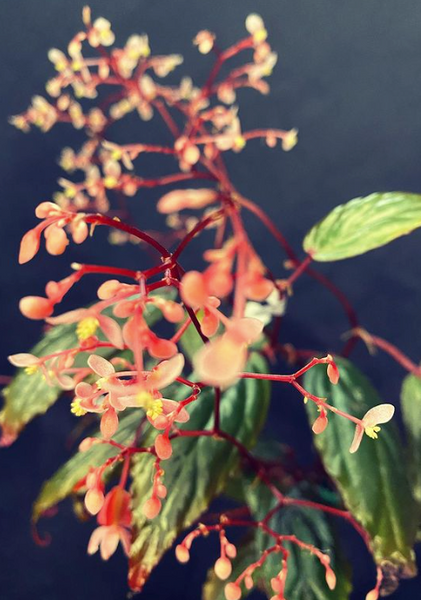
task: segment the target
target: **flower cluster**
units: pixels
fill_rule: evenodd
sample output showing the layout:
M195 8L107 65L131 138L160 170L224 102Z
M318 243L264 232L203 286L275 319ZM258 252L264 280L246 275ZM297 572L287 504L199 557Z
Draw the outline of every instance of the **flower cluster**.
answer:
M167 497L163 464L177 451L172 442L183 435L212 437L232 444L256 467L246 446L220 428L220 393L243 378L258 378L292 384L305 400L316 403L319 413L312 430L319 435L327 428L329 412L357 424L351 452L357 451L364 433L376 439L380 424L391 420L393 408L389 403L370 409L362 419L343 413L325 399L310 394L299 383L301 376L318 364L325 365L331 384L338 384L340 373L333 357L314 358L290 376L246 372L251 348L272 359L287 349L278 343L279 326L292 285L309 264L294 257L266 215L231 184L223 158L224 152L241 152L249 140L263 139L271 149L279 142L284 152L294 148L298 131L269 129L243 130L236 95L244 87L268 94L267 78L278 60L267 40L267 31L261 17L253 13L246 20L246 37L224 51L220 50L214 33L201 30L192 41L201 54L215 53L216 63L203 87L198 88L186 77L176 86L161 81L183 61L178 54L166 56L152 54L147 35L132 35L121 48L113 48L115 37L110 23L102 17L92 20L89 8L83 10L84 30L76 34L65 51L50 49L49 57L57 73L45 86L50 100L35 96L29 109L10 121L25 132L35 125L45 132L61 122L85 131L88 139L78 151L65 147L59 163L67 173L82 172L77 182L60 178L60 191L37 207L35 213L41 222L23 236L18 262L27 263L38 254L43 234L47 252L57 256L68 250L69 240L81 245L97 226L108 227L115 241L136 241L156 253L156 261L145 271L105 265L73 264L74 272L60 281L48 281L44 296L27 296L20 301L21 312L30 319L45 320L48 326L75 325L76 345L42 357L24 353L10 356L11 363L31 374L39 371L48 383L72 392L69 409L76 418L90 413L99 417L99 437L85 437L78 449L83 454L99 443L112 446L118 453L99 466L90 466L73 491L84 494L85 511L99 522L89 541L88 554L98 552L107 561L120 542L126 555L131 552L133 499L130 492L131 462L138 453L150 455L151 493L141 501L143 514L148 521L157 518ZM266 521L240 523L222 515L218 525L195 528L176 549L177 560L187 563L194 538L214 530L219 532L221 552L214 567L217 578L229 580L237 548L227 540L227 526L258 526L272 535L275 544L224 589L227 600L240 600L242 583L251 590L254 573L273 552L281 557L279 574L272 579L273 598L283 600L288 567L288 552L283 544L293 544L317 557L325 569L328 588L335 588L335 577L326 554L292 536L281 536L269 530ZM249 210L264 223L286 249L294 272L286 281L269 272L247 234L243 216ZM156 188L157 211L166 217L168 226L176 233L177 246L168 248L149 232L131 225L130 203L120 203L121 197L134 198L142 188ZM146 121L158 116L169 129L167 146L135 142L122 145L110 139L109 126L133 112ZM55 309L72 287L89 274L103 274L106 279L98 288L96 300L91 305L57 315ZM214 428L203 431L186 430L192 404L200 404L202 389L214 388ZM143 153L171 156L175 171L152 178L136 173L136 159ZM215 242L203 254L205 269L184 271L180 259L198 235L212 234ZM140 415L137 434L132 444L116 442L122 414L127 410ZM192 328L202 343L190 355L182 345ZM111 466L123 463L119 484L109 488ZM114 91L100 107L85 108L111 85ZM248 56L243 65L222 71L232 58ZM166 326L155 326L148 317L157 310ZM150 442L146 447L140 440L146 428ZM179 186L163 194L159 188L169 185ZM258 464L257 473L265 482L263 465ZM194 375L189 377L187 364L191 363Z

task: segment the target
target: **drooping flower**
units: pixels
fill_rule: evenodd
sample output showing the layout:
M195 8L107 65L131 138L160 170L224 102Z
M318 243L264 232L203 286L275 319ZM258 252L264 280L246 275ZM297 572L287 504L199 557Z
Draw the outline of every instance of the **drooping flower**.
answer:
M107 495L103 506L98 515L97 521L100 526L94 530L89 541L87 552L91 555L95 553L99 550L103 560L108 560L116 550L120 541L127 556L130 550L131 540L130 528L131 524L131 515L130 504L131 498L129 492L116 485Z
M350 448L350 453L355 453L358 449L361 443L364 433L369 437L377 440L380 429L379 424L388 423L392 418L396 408L391 404L386 403L378 405L368 410L362 419L361 424L357 424L353 441Z

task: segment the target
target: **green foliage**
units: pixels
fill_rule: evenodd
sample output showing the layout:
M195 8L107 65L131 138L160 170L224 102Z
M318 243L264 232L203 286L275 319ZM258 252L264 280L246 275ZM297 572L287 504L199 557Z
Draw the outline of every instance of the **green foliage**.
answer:
M408 375L404 380L401 392L401 398L402 414L408 437L409 445L409 451L408 456L409 460L410 478L414 495L417 501L421 504L421 379L413 375Z
M396 426L393 422L384 426L376 441L365 437L357 454L350 454L349 449L354 433L355 425L347 419L340 416L330 415L328 428L315 438L315 443L327 471L338 487L346 506L367 531L372 540L374 558L391 579L413 576L416 572L413 549L417 525L417 515L405 467L405 456ZM340 410L361 418L367 410L381 402L377 393L362 373L346 359L336 358L341 377L337 385L330 384L324 367L315 367L306 374L304 384L308 391L320 397L327 398L329 403ZM310 401L307 405L310 422L314 421L317 415L315 404Z
M401 192L391 192L387 193L375 193L368 196L354 199L345 204L337 206L327 216L311 229L304 240L304 250L311 254L314 260L323 262L339 260L356 256L389 243L395 239L411 232L421 226L421 195Z
M151 571L164 553L173 543L178 534L191 525L208 507L213 498L222 492L229 476L238 467L239 451L230 443L219 437L182 437L173 441L175 451L173 457L163 464L168 495L164 501L160 514L150 522L144 515L142 507L151 494L152 461L150 456L138 455L134 460L132 471L133 517L134 533L131 553L129 577L132 589L140 589ZM221 430L233 436L248 448L253 446L264 423L269 403L270 385L266 380L243 379L222 394L220 420ZM211 430L214 422L214 392L206 388L189 408L190 420L182 429L197 430ZM247 367L249 371L266 372L267 362L257 354L252 354Z
M289 600L348 600L351 589L350 569L338 547L338 543L329 520L324 513L313 509L293 506L287 506L275 512L268 524L275 532L284 535L294 535L301 541L314 546L330 556L332 568L336 574L337 582L335 589L331 591L326 583L325 570L318 559L308 551L300 549L295 543L285 542L285 547L289 552L285 596ZM255 520L262 520L276 506L277 500L266 485L247 486L245 493L250 509ZM273 592L270 583L271 579L279 574L281 567L282 554L272 553L268 557L259 571L258 575L268 596L272 596ZM255 543L259 556L265 550L273 546L275 542L272 536L258 528L255 535ZM297 489L293 489L287 496L303 499L302 493Z
M58 503L70 495L78 482L86 476L90 468L100 467L106 460L115 456L119 453L119 449L106 443L99 443L92 446L86 452L78 452L57 471L49 480L45 482L33 506L33 520L37 521L44 512ZM128 445L133 441L136 430L139 424L139 411L133 411L124 414L120 420L120 425L118 430L113 439L118 443ZM98 430L94 437L102 438Z

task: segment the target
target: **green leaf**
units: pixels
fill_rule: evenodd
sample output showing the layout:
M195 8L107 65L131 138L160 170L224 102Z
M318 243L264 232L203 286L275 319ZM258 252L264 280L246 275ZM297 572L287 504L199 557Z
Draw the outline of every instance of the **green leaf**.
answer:
M33 519L35 523L42 515L45 511L54 506L72 493L76 484L85 477L91 467L96 468L102 465L106 460L115 456L119 453L119 449L107 444L100 443L92 446L86 452L78 452L57 471L49 480L45 482L33 506ZM140 414L138 409L123 415L120 421L119 429L113 438L114 441L121 444L128 444L132 441L139 423ZM99 431L94 437L101 437Z
M384 425L378 439L374 440L365 437L355 455L348 452L356 426L346 418L336 415L330 415L328 428L320 435L315 436L315 443L327 471L338 487L346 506L371 536L375 562L384 568L387 579L415 576L416 571L413 548L417 525L417 514L405 467L405 457L397 428L394 422ZM306 373L303 386L311 393L328 399L329 403L340 410L360 418L372 407L381 403L381 399L363 374L346 359L336 358L340 373L340 381L336 386L329 383L325 367L315 367ZM314 422L317 412L315 404L310 401L307 405L310 422Z
M230 581L234 581L250 564L258 560L259 556L256 546L254 536L250 536L240 541L237 546L238 550L237 555L232 561L232 573L230 577ZM203 587L202 600L225 600L224 588L228 582L222 581L216 576L213 567L208 572L206 581ZM242 600L244 600L252 591L247 589L242 584ZM256 582L257 570L256 572L255 580Z
M1 439L0 445L7 446L14 442L20 432L33 418L44 413L53 405L64 391L58 386L50 386L39 371L29 376L24 369L19 369L12 381L3 391L5 402L0 414ZM44 336L41 341L30 350L31 354L40 357L60 351L78 347L79 343L76 334L76 324L53 326ZM150 327L161 318L162 314L154 305L149 304L145 317L147 322ZM96 353L108 358L122 354L115 349L100 348ZM85 366L88 354L77 356L76 366ZM112 316L112 311L109 309L104 311L105 315ZM100 334L100 339L106 339ZM124 321L117 319L120 323Z
M163 554L173 543L179 533L190 526L208 507L213 498L222 492L230 473L238 467L239 457L238 450L227 441L210 437L187 437L173 440L174 453L171 459L162 463L165 470L164 480L168 493L158 517L151 521L144 517L142 507L151 494L152 457L141 455L137 456L132 470L133 514L134 531L130 562L129 582L133 590L140 590L148 576ZM253 447L266 418L271 387L266 380L243 379L222 394L220 419L221 430L234 436L247 447ZM212 429L214 417L214 391L206 388L189 408L190 420L183 428L191 430ZM252 354L247 367L248 371L267 372L267 362L257 354Z
M408 233L421 226L421 195L401 192L390 192L388 193L374 193L366 197L357 198L335 208L322 220L310 230L304 240L304 250L311 255L314 260L323 262L339 260L359 255L371 250L382 246Z
M288 600L347 600L351 591L350 569L340 550L329 519L323 512L303 507L287 506L277 511L268 523L271 529L282 535L294 535L301 541L314 546L331 557L331 566L335 573L337 580L335 590L330 590L326 582L325 570L318 559L309 552L301 549L295 543L285 542L285 548L289 551L285 595ZM254 519L260 521L276 506L277 501L268 487L261 483L257 485L247 486L245 491L248 504ZM278 553L271 553L259 571L258 577L262 582L268 596L274 595L270 583L272 578L278 576L282 566L281 562L282 556ZM274 538L259 528L254 536L259 557L262 552L275 545ZM302 493L296 487L287 496L303 499Z
M421 379L413 375L409 375L404 379L401 394L401 402L403 419L407 433L409 445L408 460L409 458L410 479L414 495L417 501L421 504Z

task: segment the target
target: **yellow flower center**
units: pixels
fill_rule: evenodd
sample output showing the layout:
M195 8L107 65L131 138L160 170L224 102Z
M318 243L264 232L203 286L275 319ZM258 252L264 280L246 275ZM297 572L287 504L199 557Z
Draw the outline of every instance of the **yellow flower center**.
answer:
M77 326L76 331L77 336L79 341L83 341L89 338L95 334L97 330L99 325L99 321L94 317L87 317L80 321Z
M378 426L374 426L372 427L367 427L365 428L365 432L367 436L373 439L377 439L378 437L378 432L382 429Z
M80 398L76 398L72 401L71 406L71 411L75 416L79 417L84 415L88 413L87 412L84 408L81 407L81 400Z
M267 30L264 28L260 29L257 30L257 31L253 33L253 39L255 43L260 43L266 40L268 33L267 35Z
M144 409L147 415L150 419L154 420L163 413L163 405L161 399L155 399L148 391L143 391L137 394L136 398L138 405Z
M118 180L114 177L110 176L108 176L103 179L103 183L104 185L107 189L111 189L115 188L118 184Z
M38 370L38 365L33 365L26 367L24 370L27 375L31 375L35 374Z

